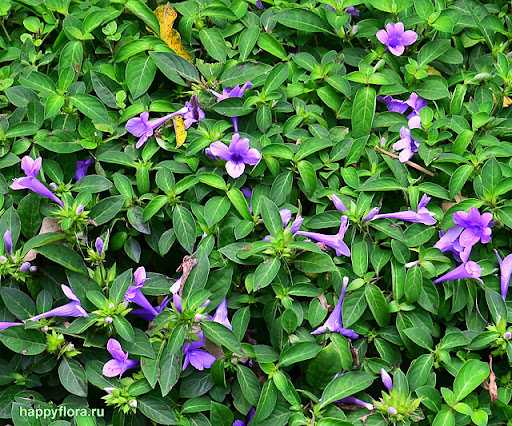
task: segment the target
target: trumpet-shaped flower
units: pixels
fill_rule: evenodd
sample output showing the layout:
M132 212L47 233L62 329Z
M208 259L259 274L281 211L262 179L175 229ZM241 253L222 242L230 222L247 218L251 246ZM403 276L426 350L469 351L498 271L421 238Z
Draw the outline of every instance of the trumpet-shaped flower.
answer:
M132 302L139 306L139 308L132 311L132 313L149 321L153 320L166 306L168 303L169 299L165 298L158 308L153 307L141 290L143 287L146 280L146 272L144 267L138 267L133 275L134 283L128 289L125 294L124 299L128 302Z
M349 257L351 253L349 248L343 240L345 234L348 227L348 219L346 216L342 216L340 222L340 226L337 234L333 235L328 235L315 232L303 231L297 231L295 235L300 235L308 238L324 245L335 250L336 256L341 256L341 255Z
M431 198L426 195L423 196L418 204L418 207L416 211L410 210L392 213L381 214L377 214L370 220L386 219L384 218L392 219L396 219L408 222L417 223L421 223L427 225L434 225L436 222L436 220L431 212L427 208L428 203L430 202Z
M90 158L88 159L82 160L78 160L76 163L75 169L75 173L74 177L77 182L81 180L82 178L86 176L90 167L94 162L94 160Z
M228 315L227 304L227 300L224 298L217 308L212 319L212 321L216 322L223 325L230 330L232 330L232 326L229 320Z
M61 284L61 288L66 297L70 300L70 302L62 306L53 309L44 313L42 313L31 318L29 320L33 321L37 321L42 318L59 317L87 317L88 313L81 307L81 303L79 298L74 294L70 287Z
M436 284L447 281L451 281L461 279L479 279L481 275L481 269L479 265L475 262L471 261L467 261L433 281L434 284Z
M3 239L5 252L7 255L11 255L13 251L12 233L11 232L10 230L6 230L3 236Z
M199 340L186 343L183 347L184 358L184 362L182 368L183 371L189 366L187 365L192 365L196 369L201 371L209 368L212 366L216 359L213 355L206 351L199 348L204 347L205 339L202 333L198 333Z
M512 275L512 254L508 255L502 260L496 251L496 256L497 256L500 269L500 287L502 299L505 300L507 295L511 277Z
M129 369L136 368L139 364L138 360L133 360L128 358L128 353L124 352L120 344L116 339L110 338L107 343L107 348L108 352L112 355L112 359L104 364L102 372L104 376L109 377L114 377L118 376L120 377Z

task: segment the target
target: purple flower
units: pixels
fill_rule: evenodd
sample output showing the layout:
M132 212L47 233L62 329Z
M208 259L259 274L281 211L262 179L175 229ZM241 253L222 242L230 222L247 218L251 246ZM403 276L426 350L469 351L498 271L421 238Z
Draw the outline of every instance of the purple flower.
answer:
M378 96L377 99L385 104L388 110L388 111L403 114L407 111L409 107L408 103L394 98L391 96Z
M23 323L11 322L0 322L0 331L7 329L11 327L17 326L24 325Z
M398 412L396 408L392 406L390 406L389 408L388 406L387 412L389 415L393 415L392 416L397 414Z
M212 319L213 321L223 325L230 330L232 330L232 326L228 318L227 301L225 298L223 300L218 306Z
M244 96L245 91L251 89L253 86L252 82L248 81L241 86L237 85L231 88L224 88L221 94L215 91L211 91L217 99L217 102L230 98L240 98Z
M128 353L124 352L120 344L116 339L110 338L107 343L107 351L111 354L113 359L104 364L102 372L104 376L109 377L114 377L118 376L120 377L129 369L137 367L139 363L137 360L128 359Z
M337 401L343 404L351 405L355 405L370 410L370 411L374 409L374 408L373 404L369 403L366 402L354 397L350 396Z
M496 254L498 261L500 269L500 286L502 299L505 300L506 298L512 274L512 254L508 255L502 260L496 250Z
M14 179L11 185L11 189L15 190L28 189L39 195L49 199L61 206L63 206L62 201L50 190L37 179L37 175L38 175L42 165L42 159L40 156L35 160L28 156L24 156L21 162L21 167L25 174L25 177Z
M384 386L387 390L388 392L392 390L393 388L393 382L391 376L387 373L385 369L381 368L380 373L382 382Z
M416 116L409 119L408 127L402 127L400 130L400 139L392 145L395 151L400 151L399 158L400 162L404 163L410 160L417 151L418 153L419 146L418 142L412 138L411 133L411 129L421 127L421 124L419 122L419 116Z
M247 426L250 421L251 421L255 414L255 408L253 407L252 406L248 413L246 419L246 421L240 420L235 420L232 424L232 426Z
M44 313L42 313L31 318L29 320L33 321L37 321L42 318L59 317L88 317L88 313L81 307L81 303L79 299L73 292L70 287L61 284L61 288L66 297L70 300L70 302L62 306L53 309Z
M368 213L362 220L365 222L371 221L380 211L380 207L373 207Z
M346 216L342 216L340 220L340 226L337 234L333 235L328 235L314 232L302 231L297 231L295 235L300 235L311 239L335 250L337 256L343 255L349 257L350 255L350 250L346 244L343 240L345 234L348 227L348 219Z
M420 97L414 92L412 92L409 97L406 103L412 110L413 111L409 114L408 118L410 118L415 115L419 115L421 110L425 107L427 106L427 101Z
M294 235L298 232L302 224L304 219L303 218L300 214L297 214L290 226L291 216L291 211L288 209L281 209L280 212L281 219L282 221L283 227L288 228L290 232Z
M139 117L135 117L127 121L125 128L132 135L139 138L136 144L136 148L140 148L149 138L153 136L155 130L162 126L166 122L174 117L174 116L186 114L190 109L186 106L177 111L160 118L149 120L149 112L142 112Z
M347 13L353 17L358 17L360 14L359 10L355 7L353 6L351 6L345 9L346 14Z
M209 148L212 155L225 161L226 161L225 169L232 178L238 178L243 174L246 164L251 165L257 165L261 159L261 155L259 151L253 148L250 148L249 139L240 137L239 133L234 133L229 147L219 141L213 142Z
M436 221L432 214L426 207L432 198L427 196L428 195L423 195L418 205L417 211L408 210L394 213L381 214L377 214L371 219L374 220L387 218L390 219L396 219L408 222L421 223L427 225L434 225Z
M21 272L26 273L30 271L31 267L32 267L30 262L23 262L19 269L20 271Z
M344 328L343 325L342 313L343 303L349 281L348 276L343 278L341 293L337 303L334 309L329 316L324 324L310 333L314 335L322 334L328 332L340 333L342 335L351 339L356 339L360 337L356 332L351 329Z
M481 275L481 269L479 265L475 262L471 261L467 261L433 281L434 285L442 282L455 280L462 279L479 279Z
M134 284L129 287L126 292L124 297L125 301L134 303L141 308L132 311L132 313L143 318L144 319L150 321L154 319L165 307L168 302L168 299L165 300L165 305L161 307L160 312L157 308L153 307L141 290L146 280L146 273L144 267L138 267L133 275L134 280Z
M240 189L244 196L248 202L248 207L250 212L252 213L252 189L249 187L243 187Z
M395 56L399 56L403 54L406 46L412 45L417 39L417 33L411 30L405 31L403 23L399 22L395 24L390 23L385 26L385 30L379 30L376 34L377 39L386 46L389 51Z
M95 248L98 255L101 256L103 252L104 246L104 242L101 237L97 237L95 241Z
M7 255L11 255L13 251L12 233L11 232L10 230L6 230L3 236L3 239L5 252Z
M205 113L201 108L199 104L197 96L193 95L190 100L185 103L187 110L183 115L184 123L186 129L192 126L192 124L202 121L205 117Z
M89 159L82 160L78 160L76 163L75 169L75 173L74 177L77 182L81 180L83 177L87 175L89 167L94 163L93 159L89 158Z
M348 210L346 206L345 206L343 202L337 195L333 194L329 196L329 198L333 204L336 209L337 210L343 212Z
M256 1L255 5L257 9L261 9L259 10L265 9L265 7L262 2L261 0L256 0Z
M183 347L184 358L184 362L182 368L184 370L191 364L194 368L201 371L212 366L216 359L215 357L208 352L204 350L198 349L204 346L205 342L204 336L201 332L198 336L199 340L186 343Z
M465 263L469 258L471 253L472 247L479 242L486 244L491 240L492 214L488 212L481 214L478 209L473 207L467 212L457 211L452 216L455 225L443 234L439 240L434 246L443 252L450 251L460 258Z

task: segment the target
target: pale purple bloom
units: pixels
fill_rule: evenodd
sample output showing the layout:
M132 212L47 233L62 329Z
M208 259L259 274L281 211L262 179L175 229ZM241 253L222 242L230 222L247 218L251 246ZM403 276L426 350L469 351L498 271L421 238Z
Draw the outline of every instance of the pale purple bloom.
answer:
M259 10L265 9L265 7L262 2L261 0L256 0L256 1L255 5L257 9L261 9Z
M281 219L284 228L288 224L291 219L291 215L292 215L291 211L288 209L280 209L280 211L279 211Z
M88 159L82 160L78 160L76 163L75 169L75 173L74 177L77 182L87 175L88 171L90 167L94 162L94 160L90 158Z
M37 179L37 175L38 175L42 165L42 159L40 156L35 160L28 156L24 156L21 162L21 167L25 174L25 177L14 179L11 185L11 189L16 190L27 189L32 191L37 194L49 199L61 206L63 206L62 201L50 190Z
M333 204L336 209L337 210L343 212L348 210L346 206L345 206L343 202L337 195L333 194L329 196L329 198Z
M237 85L231 88L224 88L221 94L212 90L211 91L216 97L218 102L230 98L240 98L244 96L245 91L251 89L253 86L252 82L248 81L241 86Z
M360 337L354 330L345 328L343 326L342 312L344 299L349 281L348 276L343 278L341 293L337 303L334 309L329 316L324 324L310 333L314 335L322 334L328 332L340 333L342 335L350 339L356 339Z
M338 401L340 403L350 405L355 405L370 410L370 411L374 409L374 408L373 404L364 401L354 397L350 396L342 399Z
M396 99L391 96L387 95L388 96L379 96L378 95L377 100L384 103L389 111L392 112L396 112L402 114L403 114L408 110L409 106L407 102L397 99Z
M387 390L388 392L392 390L393 388L393 382L391 377L387 372L385 369L381 368L380 373L382 382L384 386Z
M501 259L497 251L496 250L496 254L498 261L500 269L500 286L502 299L505 300L507 295L511 277L512 275L512 254L507 255L504 259Z
M395 23L397 24L390 23L385 26L385 30L379 30L376 34L377 39L383 44L384 44L391 53L396 56L400 56L404 53L405 47L415 43L417 39L417 32L410 30L404 32L404 26L402 22Z
M102 372L104 376L109 377L114 377L118 376L120 377L129 369L137 367L139 363L137 360L128 359L128 353L124 352L120 344L116 339L110 338L107 343L107 351L111 354L113 359L104 364Z
M365 222L371 221L380 211L380 207L373 207L368 213L362 220Z
M232 330L232 326L229 320L228 315L227 304L227 300L224 298L220 304L218 306L212 319L213 321L223 325L230 330Z
M340 226L337 234L333 235L328 235L315 232L303 231L297 231L295 235L300 235L306 237L324 245L331 248L335 250L337 256L341 256L341 255L349 257L350 255L350 249L343 240L348 227L348 219L346 216L342 216L340 220Z
M3 239L5 252L7 255L11 255L13 251L13 247L12 234L10 230L6 230L3 236Z
M146 273L144 267L140 267L133 273L134 282L128 289L125 294L124 299L128 302L132 302L141 307L132 311L132 313L146 320L151 321L164 309L168 302L167 297L158 308L153 307L141 290L143 287L146 280Z
M480 214L479 210L473 207L467 212L457 211L452 216L455 225L443 234L439 240L434 246L443 252L449 251L460 257L464 263L469 259L471 252L473 246L479 242L486 244L491 240L492 214L487 212Z
M32 267L30 262L23 262L19 269L20 271L21 272L26 273L30 271Z
M408 161L418 152L419 146L418 142L412 138L410 128L406 127L402 127L400 130L400 139L392 145L395 151L400 151L399 156L399 161L403 163Z
M81 303L79 298L74 294L71 288L65 285L61 285L61 288L66 297L70 300L70 302L62 306L53 309L44 313L42 313L31 318L29 320L33 321L37 321L42 318L59 317L88 317L88 313L81 307Z
M417 223L421 223L427 225L434 225L436 221L432 214L426 207L432 198L426 195L423 196L418 204L418 209L415 211L410 210L392 213L380 214L376 214L371 220L386 219L384 218L392 219L396 219L408 222Z
M414 92L412 92L407 100L403 101L399 99L394 98L391 96L378 96L377 100L384 103L390 112L396 112L402 114L407 113L405 112L410 111L407 117L410 119L415 116L419 116L420 112L427 104L426 100L420 97Z
M510 340L512 339L512 332L508 331L506 332L505 332L503 336L505 338L503 339Z
M24 325L23 323L11 322L0 322L0 331L7 329L11 327L17 326Z
M149 120L149 112L142 112L139 117L135 117L127 121L125 127L128 132L139 139L136 144L136 148L140 148L149 138L153 136L155 130L159 128L169 120L178 115L183 115L189 111L189 110L186 106L175 112L153 120Z
M412 110L413 111L409 114L408 118L410 118L414 115L419 115L421 110L425 107L427 106L427 101L419 96L414 92L412 92L409 97L406 103Z
M187 110L183 115L184 123L186 130L195 123L202 121L205 117L205 113L201 108L199 104L197 96L193 95L190 100L185 103Z
M182 368L183 371L189 366L187 365L192 365L196 369L201 371L208 368L212 366L216 359L213 355L206 351L199 348L204 347L205 341L204 337L201 332L198 336L199 340L186 343L183 347L184 358L184 362Z
M355 7L353 6L351 6L345 9L346 13L347 13L353 17L358 17L360 14L359 10Z
M239 133L234 133L229 147L222 142L218 141L212 143L209 148L211 155L226 161L225 169L232 178L237 178L241 176L245 169L245 165L257 165L261 159L261 155L259 151L254 148L250 148L249 139L240 137Z
M434 285L442 282L455 280L462 279L479 279L481 275L481 269L478 263L471 261L467 261L433 281Z
M104 242L101 237L97 237L95 241L95 247L97 254L101 256L103 252L104 248Z

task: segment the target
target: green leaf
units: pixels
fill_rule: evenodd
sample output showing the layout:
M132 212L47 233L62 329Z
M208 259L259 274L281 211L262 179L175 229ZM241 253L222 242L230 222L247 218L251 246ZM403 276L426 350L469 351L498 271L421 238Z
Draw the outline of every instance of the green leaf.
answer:
M356 92L352 106L351 123L352 121L352 134L355 138L369 134L371 130L375 114L376 102L376 90L372 87L363 87Z
M333 379L325 388L322 394L320 408L325 407L333 402L355 394L369 387L374 382L374 377L366 372L349 372Z
M156 423L162 425L178 425L179 423L177 417L168 400L155 395L143 395L137 399L137 409L145 416Z
M310 252L298 256L294 263L297 269L303 272L308 273L316 273L331 272L337 270L336 266L333 261L331 257L326 253L314 253Z
M433 421L432 426L455 426L456 422L455 421L455 416L453 412L449 407L443 409L437 413Z
M9 312L16 316L19 320L25 320L35 315L36 309L35 305L32 299L26 294L20 290L16 288L10 287L0 287L0 293L5 306Z
M255 25L251 25L245 29L241 34L239 42L239 46L240 60L245 61L249 56L255 46L260 34L260 30L259 26Z
M196 83L200 83L200 77L198 71L191 63L171 52L150 52L150 55L158 68L166 77L177 84L186 85L183 80L190 81Z
M464 399L487 379L490 373L489 367L487 363L474 359L472 359L465 362L456 375L453 386L453 390L456 401L460 401Z
M66 91L74 82L81 69L84 53L82 43L79 41L69 41L62 50L60 55L58 67L58 88L63 91Z
M449 97L449 93L448 88L446 81L442 78L438 76L429 76L429 78L423 80L423 81L417 89L418 94L425 99L430 100L437 100Z
M12 351L20 354L29 356L33 355L37 355L45 351L47 347L45 335L37 330L26 330L21 326L15 326L17 327L12 327L0 332L0 340L6 347Z
M84 177L73 186L73 190L77 192L82 192L97 193L109 190L113 186L110 180L109 180L103 176L97 175L89 175Z
M216 322L210 321L206 321L201 323L202 329L207 339L211 340L212 342L225 347L232 352L240 354L242 352L240 343L238 340L230 330L224 326Z
M125 294L129 286L131 285L133 277L132 276L132 269L128 269L122 273L117 276L114 281L111 285L109 291L109 300L115 304L121 303L124 299Z
M382 292L378 287L373 284L367 284L365 287L365 296L369 307L373 315L379 326L383 327L388 323L390 318L390 314L388 308L388 304Z
M496 195L496 191L502 180L502 175L500 166L496 159L490 158L484 165L481 170L482 184L484 190L484 194L488 194L492 196Z
M282 45L273 35L266 32L262 32L264 33L260 33L257 43L260 48L274 56L282 60L286 60L287 56L287 52Z
M368 268L368 244L364 239L353 244L351 248L351 253L352 267L355 274L361 277L367 272Z
M47 245L35 248L36 251L48 259L58 264L71 271L83 274L87 274L87 270L85 265L81 256L67 246L60 244L49 244Z
M128 88L133 98L136 99L146 93L155 78L157 68L152 58L146 55L138 55L133 57L128 61L125 72L125 77Z
M450 40L444 39L430 41L423 45L418 54L418 66L422 67L427 65L445 53L450 47Z
M147 222L165 206L167 205L168 201L167 196L163 195L158 195L152 199L146 206L143 211L143 222Z
M277 390L272 380L268 379L264 384L261 392L259 398L256 408L256 412L253 421L258 422L262 421L269 417L273 411L275 407L277 399Z
M259 290L269 285L274 279L277 275L281 267L281 261L277 257L266 259L266 260L258 265L254 273L254 291Z
M251 220L252 218L251 214L248 207L247 201L244 196L242 192L237 188L232 188L226 193L231 203L242 217L247 220Z
M128 0L125 5L126 9L135 15L145 23L156 35L160 35L160 28L158 20L153 12L146 3L140 0Z
M287 367L296 363L311 359L317 356L322 349L323 348L315 343L309 342L300 342L286 348L281 354L280 358L279 363L281 367Z
M61 383L66 390L72 394L82 397L87 397L87 381L85 371L81 365L76 360L63 357L58 369L58 375Z
M74 95L70 97L71 104L79 110L83 114L87 117L91 119L95 124L105 124L110 125L110 119L107 110L103 104L95 97L90 95L78 94Z
M463 164L457 168L450 178L449 185L449 192L452 199L461 191L469 177L471 176L474 171L473 166L468 164Z
M117 195L109 197L103 199L93 206L90 212L90 216L98 226L106 223L113 219L122 209L125 201L123 195Z
M324 20L314 13L304 9L295 8L293 9L288 9L278 14L277 15L277 21L284 26L304 32L314 33L317 32L323 32L325 33L330 32L328 25Z
M196 224L194 218L188 209L179 205L175 206L172 217L173 225L175 232L176 237L181 246L190 253L194 252L193 251L196 238Z
M221 31L217 28L207 28L199 30L199 38L203 46L212 58L219 62L225 62L228 52L227 46Z
M422 327L410 327L412 328L407 328L403 330L406 336L419 346L425 349L432 350L433 343L432 339L432 335L426 329Z
M359 191L381 192L386 191L396 191L405 189L393 178L387 177L383 177L381 178L373 178L369 179L359 187Z
M260 394L260 384L258 379L254 372L250 369L240 364L236 366L237 379L244 397L250 404L255 406L258 402Z
M260 203L260 212L263 219L263 223L271 235L276 236L283 230L281 218L278 207L267 197L263 196Z

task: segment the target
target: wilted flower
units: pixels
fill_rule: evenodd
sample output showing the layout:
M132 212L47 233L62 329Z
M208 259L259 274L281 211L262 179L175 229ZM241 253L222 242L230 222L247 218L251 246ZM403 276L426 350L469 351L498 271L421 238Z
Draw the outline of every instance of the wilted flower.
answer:
M224 298L220 304L218 306L212 319L212 321L216 322L223 325L230 330L232 330L232 326L229 320L228 315L227 304L227 300Z
M225 169L232 178L237 178L241 176L245 169L245 165L257 165L261 159L261 155L259 151L254 148L250 148L249 139L240 137L239 133L234 133L229 147L222 142L218 141L212 143L209 148L211 154L216 157L226 161Z
M467 261L433 281L434 285L442 282L455 280L462 279L479 279L481 275L481 269L479 265L475 262L471 261Z
M70 287L61 284L61 288L66 297L70 300L70 302L62 306L53 309L44 313L42 313L31 318L29 320L33 321L37 321L42 318L59 317L87 317L88 313L81 307L81 303L79 299L73 292Z
M350 255L350 249L343 240L345 234L348 227L348 219L346 216L342 216L340 220L340 226L337 234L333 235L328 235L315 232L303 231L297 231L295 235L300 235L306 237L324 245L331 248L335 250L337 256L341 256L341 255L349 257Z
M392 390L393 388L393 382L391 376L387 373L385 369L381 368L380 373L382 382L384 386L387 390L388 392Z
M389 51L395 56L399 56L403 54L406 46L414 44L417 39L417 32L410 30L404 32L404 26L402 22L395 23L397 24L390 23L385 26L385 30L379 30L376 34L377 39L386 46Z
M10 230L6 230L4 233L3 238L5 253L8 255L12 255L13 249L12 234Z
M472 207L468 212L457 211L452 216L455 225L443 234L439 240L434 246L443 252L449 251L459 256L463 263L469 259L471 253L472 247L479 242L486 244L491 240L492 214L487 212L480 214L477 208Z
M356 339L360 337L356 332L351 329L344 328L343 325L342 312L344 299L349 281L348 276L343 278L341 293L337 303L334 309L329 316L326 321L323 325L315 329L311 334L315 335L322 334L328 332L340 333L342 335L351 339Z
M83 177L87 175L89 167L94 163L93 159L89 158L89 159L82 160L78 160L76 163L75 169L75 173L74 177L77 182L81 180Z
M502 299L505 300L507 295L511 277L512 275L512 254L507 255L504 259L501 259L497 251L496 250L496 254L498 261L500 269L500 287Z
M208 352L199 348L203 347L205 343L205 338L201 332L198 336L199 340L186 343L183 347L184 358L184 362L182 368L183 371L189 366L187 365L192 365L196 369L201 371L212 366L216 359L215 357Z
M425 195L423 196L418 204L418 207L416 211L409 210L393 213L380 214L376 214L371 220L386 219L384 218L392 219L396 219L408 222L421 223L427 225L433 225L437 222L433 215L426 207L432 198Z
M114 377L118 376L120 377L129 369L137 367L139 363L137 360L128 359L128 353L124 352L120 344L116 339L110 338L107 343L107 351L111 354L113 359L104 364L102 372L104 376L109 377Z
M35 193L51 200L63 207L62 201L37 179L37 175L38 175L42 165L42 159L40 156L35 160L28 156L23 156L21 163L21 167L26 176L24 177L14 179L11 185L11 189L15 190L28 189Z

